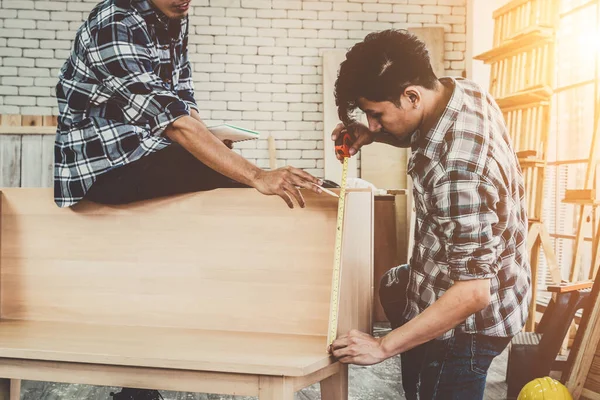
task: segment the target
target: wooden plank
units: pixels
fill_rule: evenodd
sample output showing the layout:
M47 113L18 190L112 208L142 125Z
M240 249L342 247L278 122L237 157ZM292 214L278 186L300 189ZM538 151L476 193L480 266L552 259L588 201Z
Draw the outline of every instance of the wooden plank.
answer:
M342 368L342 364L340 362L336 362L320 370L309 375L298 377L293 378L293 383L294 391L299 391L313 384L320 382L325 379L331 376L339 373Z
M43 126L50 126L55 128L57 126L58 122L58 117L56 116L44 116L43 119Z
M293 382L289 378L278 376L261 376L259 379L259 400L293 400L294 398Z
M0 126L0 135L56 135L56 127L50 126L36 126L32 127L22 126Z
M556 285L549 285L546 289L550 292L561 293L565 293L582 289L591 288L593 284L592 280L587 282L569 283L564 283Z
M136 367L161 368L195 371L205 371L240 374L278 375L291 377L309 375L335 362L326 351L326 336L274 334L259 332L242 332L139 326L119 326L64 322L17 321L4 319L0 324L0 357L18 359Z
M597 279L594 283L590 300L592 306L587 308L584 312L582 322L579 328L583 333L578 335L571 351L571 364L568 371L563 372L565 385L574 398L576 399L581 395L586 379L594 360L600 338L600 280Z
M430 55L432 68L437 77L445 76L444 59L445 52L444 47L444 27L427 27L423 28L419 27L411 27L407 30L416 36L425 43Z
M584 400L600 400L600 393L597 393L591 390L583 388L581 395L581 399Z
M23 115L22 118L22 123L21 125L25 127L39 127L43 125L43 116L29 115Z
M363 332L372 333L373 307L373 263L374 259L373 248L373 225L374 201L372 191L366 192L356 192L347 197L343 236L342 255L342 281L340 287L338 336L348 333L351 329L357 329Z
M334 89L338 74L340 64L344 61L346 52L342 50L326 50L323 54L323 92L324 122L323 126L324 130L324 178L340 184L341 183L342 167L341 163L337 160L334 150L334 144L331 139L331 135L336 126L340 122L335 101ZM350 157L348 169L348 178L358 177L358 157Z
M304 191L308 207L290 211L280 199L262 195L251 189L221 189L154 200L121 206L104 206L84 201L72 210L55 207L52 189L5 189L2 198L2 267L0 271L1 317L11 319L36 319L112 325L167 326L175 328L245 331L306 335L327 335L337 207L337 198ZM351 319L345 321L340 316L340 332L347 328L370 329L372 306L373 254L373 196L370 190L348 190L348 208L343 253L344 276L356 278L356 287L349 283L352 308L341 313ZM230 251L234 242L236 251Z
M322 400L348 400L348 365L342 365L339 372L322 381L320 385L321 389L321 396Z
M42 187L42 176L43 166L41 163L43 160L43 143L42 136L38 135L27 135L22 138L21 165L21 187Z
M54 169L54 154L55 136L42 136L42 153L41 164L42 168L41 183L42 188L43 187L49 188L53 187Z
M2 114L4 115L0 115L0 127L13 126L21 126L22 124L22 116L17 114Z
M38 319L111 324L128 324L206 329L257 331L303 334L326 334L327 330L337 205L337 198L304 191L308 207L290 211L280 199L262 195L251 189L224 189L172 197L116 207L103 206L86 202L73 210L56 208L52 190L21 189L3 192L2 278L5 273L15 285L2 279L2 318ZM355 248L358 256L367 247L367 258L372 253L370 242ZM211 303L211 307L182 306ZM169 240L154 240L168 233ZM349 191L349 204L357 193ZM224 301L213 302L228 293Z
M0 187L16 187L20 186L21 178L20 174L21 160L21 137L16 135L5 135L0 137Z
M232 374L167 369L163 368L152 368L100 365L81 363L68 363L52 361L48 361L13 359L0 359L0 376L8 378L20 378L28 380L123 387L135 387L145 389L151 389L222 394L233 394L245 396L258 396L258 377L254 375Z
M375 198L375 209L374 256L374 317L376 322L387 322L386 316L379 300L378 296L381 278L388 270L400 264L398 257L396 230L396 208L394 196L379 196Z

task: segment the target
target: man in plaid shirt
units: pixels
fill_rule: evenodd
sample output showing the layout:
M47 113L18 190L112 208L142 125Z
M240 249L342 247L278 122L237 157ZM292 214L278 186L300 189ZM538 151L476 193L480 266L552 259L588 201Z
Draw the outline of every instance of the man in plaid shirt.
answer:
M71 55L62 68L57 89L57 95L60 112L55 149L55 202L62 207L71 206L84 198L103 203L118 204L180 193L224 187L252 186L265 195L279 195L293 208L293 199L303 207L304 201L298 187L307 188L320 194L320 181L304 171L291 167L270 171L264 171L234 152L212 134L201 121L194 97L191 66L188 57L188 12L191 0L105 0L96 6L77 33Z
M380 299L394 330L382 339L376 339L364 333L353 331L334 342L330 351L343 362L365 365L374 364L402 353L402 382L408 399L483 399L487 371L493 358L504 350L511 338L522 329L527 318L531 281L526 248L527 222L523 177L500 110L489 94L473 82L458 78L437 78L433 72L425 45L414 36L404 31L386 31L371 34L350 50L341 66L336 86L336 98L342 123L333 132L334 139L346 128L357 136L351 154L374 141L412 149L408 172L412 179L416 213L415 245L409 265L393 268L382 279ZM367 115L368 127L356 122L350 114L358 107Z

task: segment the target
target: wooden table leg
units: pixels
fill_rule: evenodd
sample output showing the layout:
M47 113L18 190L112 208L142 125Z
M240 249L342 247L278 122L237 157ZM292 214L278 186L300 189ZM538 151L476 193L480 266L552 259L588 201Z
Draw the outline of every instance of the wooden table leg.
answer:
M321 396L322 400L348 400L348 366L342 363L340 370L337 374L331 376L320 383L321 389Z
M21 380L13 379L0 379L0 400L19 400L20 398Z
M294 400L294 391L292 379L287 379L284 377L261 376L259 382L259 400Z

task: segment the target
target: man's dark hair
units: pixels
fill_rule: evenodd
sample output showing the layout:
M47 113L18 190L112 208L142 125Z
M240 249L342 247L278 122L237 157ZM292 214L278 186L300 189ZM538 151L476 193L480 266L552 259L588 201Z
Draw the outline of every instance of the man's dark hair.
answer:
M335 96L339 117L346 126L353 122L352 113L358 106L358 99L362 97L372 101L390 101L399 106L399 100L401 95L408 86L417 85L433 90L436 86L437 79L431 66L430 56L425 44L414 35L404 30L387 30L368 34L363 41L353 46L346 54L346 60L342 62L335 86Z

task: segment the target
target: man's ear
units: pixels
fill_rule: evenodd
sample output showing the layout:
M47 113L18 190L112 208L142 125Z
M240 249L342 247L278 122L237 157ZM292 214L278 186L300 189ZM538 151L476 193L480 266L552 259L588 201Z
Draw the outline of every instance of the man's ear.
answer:
M420 92L416 86L410 86L404 90L404 95L408 100L409 101L409 105L414 108L418 108L420 104L421 100L421 96Z

